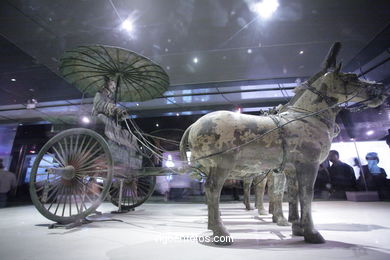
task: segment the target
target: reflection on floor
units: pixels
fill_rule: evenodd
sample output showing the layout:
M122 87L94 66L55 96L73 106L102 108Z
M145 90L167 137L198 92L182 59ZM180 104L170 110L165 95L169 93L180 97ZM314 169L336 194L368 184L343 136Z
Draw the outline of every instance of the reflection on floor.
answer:
M211 233L207 229L207 207L203 204L172 204L146 203L132 212L116 215L105 213L116 209L112 204L105 203L98 209L104 213L99 219L115 218L123 221L96 222L69 230L61 229L47 229L47 225L52 223L39 214L33 206L28 206L0 209L0 259L128 259L256 259L301 259L349 259L353 258L366 259L390 259L390 203L382 202L362 203L343 201L314 202L313 213L316 225L328 243L316 245L303 243L303 237L292 237L290 227L279 227L271 222L271 216L258 217L255 211L245 211L242 203L222 203L222 217L234 240L234 245L222 247L200 240ZM288 208L286 203L283 208ZM196 236L200 241L195 241Z

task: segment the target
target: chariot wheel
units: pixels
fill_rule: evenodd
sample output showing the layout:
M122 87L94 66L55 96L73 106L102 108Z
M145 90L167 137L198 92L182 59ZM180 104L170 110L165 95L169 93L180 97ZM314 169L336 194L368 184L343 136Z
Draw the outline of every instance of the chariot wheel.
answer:
M119 207L120 195L120 187L122 181L122 185L121 208L123 210L130 210L144 203L152 194L155 188L156 182L156 176L146 176L130 175L130 176L114 178L113 183L110 190L110 194L111 202L115 205Z
M104 138L97 133L91 130L83 128L76 128L63 131L52 138L46 143L37 155L30 174L30 183L29 188L32 201L37 209L42 215L51 220L62 224L66 224L78 221L93 213L105 198L109 191L112 182L113 160L108 146Z

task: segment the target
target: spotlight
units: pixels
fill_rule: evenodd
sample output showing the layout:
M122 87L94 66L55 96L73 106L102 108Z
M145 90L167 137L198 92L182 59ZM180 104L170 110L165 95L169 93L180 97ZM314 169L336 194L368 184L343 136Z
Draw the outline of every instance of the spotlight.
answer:
M90 121L89 117L85 116L82 117L82 122L86 124L89 124L90 122Z
M155 126L158 127L159 127L159 124L157 122Z
M198 63L198 58L196 56L194 59L193 57L193 62L196 63Z
M372 130L370 130L366 132L366 135L370 136L370 135L374 134L374 131Z
M252 49L248 49L247 52L249 54L253 53L252 52Z
M259 16L265 19L269 18L275 12L279 6L279 4L277 0L264 0L262 1L252 5L252 11L256 12Z
M125 30L130 33L133 32L134 28L133 22L132 22L130 18L128 18L122 22L121 27L122 30Z
M299 54L303 54L304 52L302 49L300 52L299 50Z
M179 116L181 114L177 113L176 112L176 116Z
M12 78L11 81L15 82L17 80L14 78Z
M139 103L136 103L136 106L139 106Z

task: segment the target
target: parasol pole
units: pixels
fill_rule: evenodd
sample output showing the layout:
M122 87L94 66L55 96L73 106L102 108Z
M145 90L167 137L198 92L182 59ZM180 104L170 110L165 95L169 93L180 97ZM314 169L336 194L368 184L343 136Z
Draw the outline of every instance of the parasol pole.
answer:
M118 98L118 94L120 83L120 75L117 74L116 77L116 87L115 91L114 100L115 105L117 104Z

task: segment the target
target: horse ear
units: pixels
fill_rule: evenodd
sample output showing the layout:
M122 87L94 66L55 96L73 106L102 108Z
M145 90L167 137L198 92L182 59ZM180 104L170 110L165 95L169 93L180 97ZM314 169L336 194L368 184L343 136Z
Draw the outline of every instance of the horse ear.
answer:
M342 62L339 62L335 70L335 73L339 74L341 70L342 66Z

